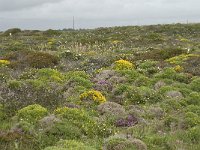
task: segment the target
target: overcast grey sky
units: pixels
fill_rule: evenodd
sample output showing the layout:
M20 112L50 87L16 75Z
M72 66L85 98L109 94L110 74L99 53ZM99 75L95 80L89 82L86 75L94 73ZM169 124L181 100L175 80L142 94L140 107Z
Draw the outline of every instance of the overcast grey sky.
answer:
M152 24L175 23L182 22L180 23L192 22L200 22L200 0L0 0L0 30L5 30L9 28L18 27L24 29L40 29L42 30L51 28L54 29L72 28L72 19L75 15L75 28L91 28L109 26L135 25Z

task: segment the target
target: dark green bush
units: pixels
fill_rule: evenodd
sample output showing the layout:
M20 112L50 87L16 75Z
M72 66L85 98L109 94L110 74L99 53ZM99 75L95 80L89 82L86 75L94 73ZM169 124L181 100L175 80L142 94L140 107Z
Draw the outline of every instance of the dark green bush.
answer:
M139 60L145 60L149 59L156 60L163 60L168 59L172 57L177 56L179 55L187 52L186 50L178 48L168 48L166 49L155 49L151 51L144 52L135 54L136 55L136 59Z
M9 34L10 36L10 32L12 36L13 35L21 32L21 29L17 28L11 28L13 29L9 29L4 32L4 35L8 36Z
M10 53L5 56L5 58L11 61L11 62L10 66L15 69L20 68L29 67L38 68L55 67L59 62L59 58L56 56L52 55L48 53L42 52L26 51L22 50L24 51L19 51Z
M45 31L42 33L46 36L56 36L61 34L61 32L57 30L49 29Z
M192 81L190 84L191 89L197 92L200 92L200 85L199 87L200 83L200 78L198 77L193 80Z

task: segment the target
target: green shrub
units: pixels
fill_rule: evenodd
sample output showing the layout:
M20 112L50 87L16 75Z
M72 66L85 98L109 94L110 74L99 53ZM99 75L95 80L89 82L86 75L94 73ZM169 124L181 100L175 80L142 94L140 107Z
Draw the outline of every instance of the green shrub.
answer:
M138 87L142 86L146 86L149 87L151 83L151 79L145 76L140 76L134 81L134 85Z
M60 139L79 139L83 136L87 136L84 129L87 127L82 127L82 123L77 120L70 120L70 121L66 119L62 119L62 121L56 122L50 129L44 130L43 137L42 136L43 143L47 143L44 145L52 145L56 141ZM86 126L88 127L87 124Z
M118 70L117 72L121 75L125 77L126 77L128 83L129 82L131 83L136 82L134 81L142 75L136 70Z
M138 93L138 89L135 87L130 86L126 84L120 84L118 85L117 86L117 87L113 89L112 93L111 100L117 103L124 104L128 103L130 101L128 100L135 101L133 100L138 100L138 104L139 103L141 99L141 97ZM140 102L142 103L144 102L142 101ZM135 103L137 103L136 101Z
M158 72L159 70L157 66L156 66L158 62L156 61L147 60L145 61L140 64L139 65L137 68L138 71L146 75L151 75Z
M200 77L198 77L193 80L192 81L190 84L191 89L197 92L200 92L200 85L199 87L200 83Z
M43 34L47 36L53 36L60 35L62 33L60 31L51 29L49 29L43 32Z
M56 56L52 55L48 53L40 52L32 52L34 53L29 53L26 57L24 61L24 62L28 63L28 64L30 67L39 68L53 67L58 64L59 60L60 59Z
M136 146L132 143L131 142L131 141L121 138L112 138L108 140L108 142L107 140L105 144L106 150L136 150Z
M22 80L24 80L28 81L29 79L34 80L38 80L45 83L45 84L49 82L63 83L65 79L65 75L58 71L59 70L48 68L44 68L40 69L31 69L22 73L20 76L21 81Z
M186 53L186 50L178 48L173 47L175 48L171 48L161 49L163 50L159 49L155 49L150 51L150 50L146 52L136 53L135 56L136 54L136 59L139 60L146 60L150 59L158 61L156 60L163 60L168 59L175 56L179 56L178 55Z
M173 57L167 60L169 63L180 65L181 64L185 61L189 59L190 58L199 57L199 55L191 54L181 54L181 55Z
M172 146L173 145L169 144L168 140L169 142L169 137L166 135L158 135L154 134L152 135L148 135L145 139L145 140L148 144L149 148L151 149L155 148L154 149L166 150L164 149L171 150L172 150Z
M4 104L6 109L5 109L8 114L10 115L14 115L15 111L32 104L39 104L46 107L51 110L54 109L64 102L63 92L63 88L64 88L60 83L48 81L50 79L44 80L32 79L28 79L24 81L20 80L13 83L17 83L17 84L13 84L16 86L9 86L9 84L2 87L3 89L1 95L3 99L1 100L0 98L0 102ZM18 82L19 84L20 82L20 86L18 86Z
M200 143L200 126L195 126L197 127L190 128L186 133L186 137L190 139L190 141L194 144Z
M11 89L19 89L23 84L23 82L16 80L9 80L8 83L8 87Z
M113 101L118 100L120 101L115 101L119 103L136 104L154 103L156 103L162 100L162 96L160 94L153 90L147 87L143 86L139 87L131 86L124 84L119 84L112 92L112 97Z
M66 73L66 79L68 80L73 77L80 77L85 79L89 79L91 77L84 71L70 71Z
M4 35L8 36L9 34L10 36L10 32L12 36L13 35L21 32L21 29L17 28L13 28L6 30L4 33Z
M32 132L33 134L34 129L34 125L31 123L25 120L22 120L18 122L14 127L14 128L19 129L26 133L31 133Z
M83 143L78 141L72 140L61 140L57 142L56 145L57 146L48 147L43 150L67 150L65 149L70 150L96 150L96 149L91 147L91 146L86 145Z
M19 51L8 53L5 57L5 59L9 60L11 62L9 66L15 69L20 68L30 67L37 68L42 68L55 67L59 62L59 58L57 56L49 54L49 53L42 52L30 51L21 50Z
M185 114L185 118L184 125L186 128L192 127L196 127L195 126L200 124L200 119L199 115L192 112L188 112Z
M190 81L190 79L186 74L182 73L178 73L173 69L175 68L165 68L163 71L156 74L155 75L154 77L156 78L163 79L172 79L172 80L181 82L185 83L189 83Z
M196 105L200 106L200 96L199 92L191 92L187 98L186 97L186 101L187 103L193 105L191 104Z
M176 111L182 109L183 107L181 103L182 102L176 99L169 99L165 100L162 104L161 102L161 106L163 109L164 110L168 113L172 111Z
M70 87L77 86L81 86L87 88L87 89L92 88L92 84L93 85L91 81L82 77L76 76L72 76L67 82L67 83Z
M90 117L86 111L75 108L70 108L64 107L62 108L58 108L54 111L56 115L57 115L63 118L68 121L73 127L78 129L81 133L81 134L89 137L93 137L97 135L100 136L104 136L108 134L109 134L109 127L107 130L105 125L97 123L92 117ZM70 133L72 132L73 134L73 129ZM69 129L70 131L70 128Z
M172 126L173 124L173 126L177 126L179 121L178 118L177 118L174 116L168 116L164 118L164 126L170 129Z
M5 116L4 108L2 104L0 102L0 120L3 120Z
M17 116L19 119L20 120L25 120L25 121L33 123L37 121L43 117L47 115L48 112L47 109L37 104L33 104L35 105L30 105L19 110L18 109Z
M185 109L186 112L191 112L196 114L200 116L200 106L194 105L188 105Z

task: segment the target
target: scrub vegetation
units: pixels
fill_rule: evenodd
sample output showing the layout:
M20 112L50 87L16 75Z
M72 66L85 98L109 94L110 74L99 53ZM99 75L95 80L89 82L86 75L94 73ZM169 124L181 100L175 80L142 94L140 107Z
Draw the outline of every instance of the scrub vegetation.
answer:
M173 24L168 25L134 26L73 30L49 30L45 31L12 29L0 33L0 150L7 150L124 150L200 150L200 24Z

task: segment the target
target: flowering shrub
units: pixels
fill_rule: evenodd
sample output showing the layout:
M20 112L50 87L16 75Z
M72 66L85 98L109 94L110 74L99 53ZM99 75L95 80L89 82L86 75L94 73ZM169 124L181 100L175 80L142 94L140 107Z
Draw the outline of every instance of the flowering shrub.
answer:
M184 68L179 65L178 65L174 67L174 70L177 72L182 72Z
M106 102L106 98L101 94L101 92L94 90L90 90L90 91L82 93L80 96L80 99L83 100L91 100L97 103L102 103Z
M5 66L10 64L10 61L6 60L0 60L0 66Z
M19 119L25 120L29 122L34 122L40 119L46 115L47 115L48 112L46 108L42 107L41 105L35 104L34 105L30 105L21 109L17 112L17 117L18 115Z
M114 69L118 70L122 70L131 69L135 67L134 64L131 63L131 62L121 59L117 61L115 61L114 65Z

